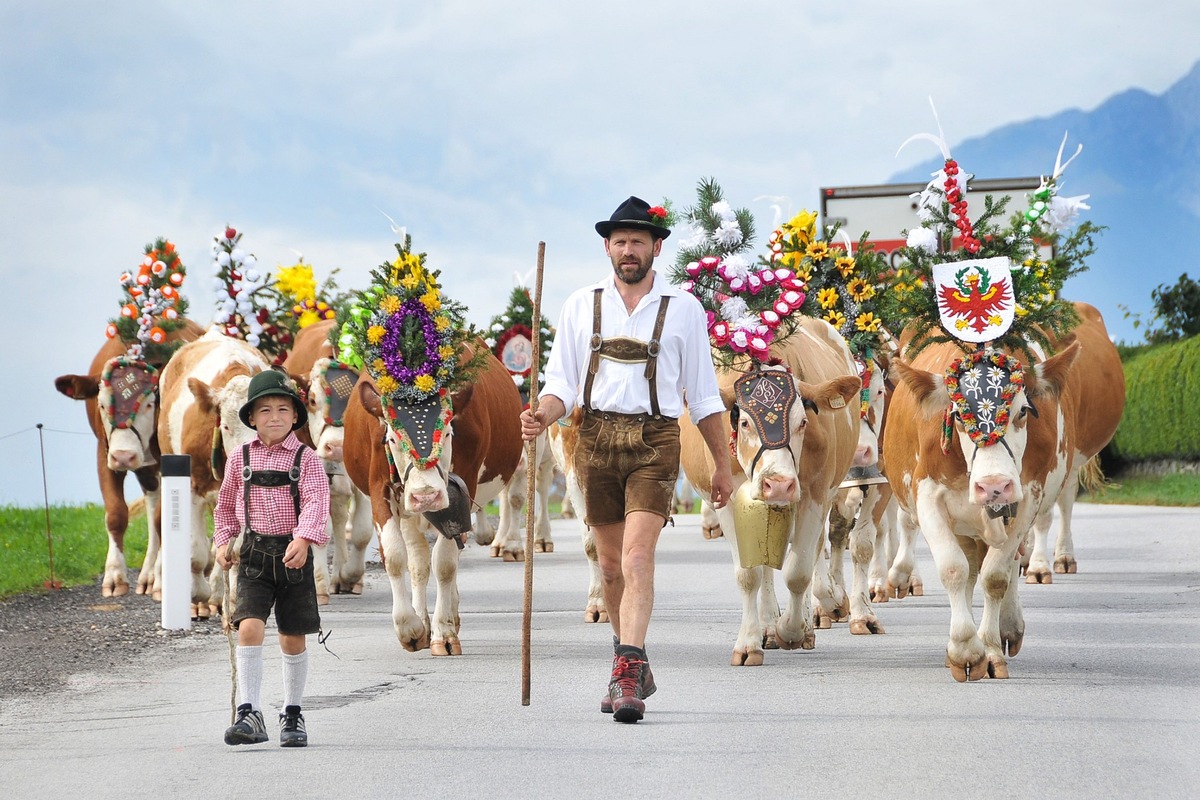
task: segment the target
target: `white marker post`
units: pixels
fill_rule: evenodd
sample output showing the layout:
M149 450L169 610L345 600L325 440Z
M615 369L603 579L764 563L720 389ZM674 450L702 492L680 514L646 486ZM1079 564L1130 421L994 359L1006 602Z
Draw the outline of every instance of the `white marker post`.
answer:
M162 592L161 627L168 630L188 630L191 626L191 480L191 457L187 455L162 455L162 499L161 540Z

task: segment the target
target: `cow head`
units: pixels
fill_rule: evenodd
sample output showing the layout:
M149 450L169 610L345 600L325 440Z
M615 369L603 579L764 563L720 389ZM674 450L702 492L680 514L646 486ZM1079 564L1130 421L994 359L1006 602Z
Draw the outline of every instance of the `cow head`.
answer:
M816 385L800 385L786 368L769 366L740 376L733 387L731 415L733 453L753 487L752 499L771 504L786 504L800 500L800 476L798 472L810 413L817 414L821 408L843 408L861 388L861 380L852 376L844 376Z
M921 407L928 416L941 416L943 423L943 452L948 452L956 441L967 465L970 502L995 508L1019 503L1024 497L1021 469L1027 443L1030 420L1040 415L1039 400L1046 399L1044 406L1057 401L1081 346L1075 343L1053 357L1025 370L1016 359L993 349L977 351L955 361L944 375L913 368L901 360L896 361L898 376L914 393Z
M401 491L404 511L410 515L445 510L450 502L448 482L452 460L453 428L451 422L456 408L461 412L470 400L473 389L469 386L452 397L444 393L422 404L400 404L385 402L374 385L365 381L358 384L359 399L366 410L380 420L382 439L391 468L391 485Z
M224 461L230 453L255 438L257 432L240 421L239 410L247 402L250 377L243 368L240 372L227 378L224 372L210 385L194 377L188 378L187 384L196 401L196 407L204 421L195 428L203 435L207 435L211 443L212 461L214 474L223 475Z
M327 357L322 357L315 362L308 377L309 387L307 394L308 420L309 429L316 452L323 459L339 462L343 460L344 429L343 419L348 402L359 375L353 368Z
M870 352L860 355L855 355L854 359L861 382L859 397L859 436L853 463L854 467L867 467L877 463L879 455L880 428L883 418L885 386L886 362L877 361Z
M96 398L97 411L107 444L107 468L116 471L133 471L155 463L151 442L156 433L158 402L158 370L145 362L126 356L119 356L106 362L98 379L90 376L64 375L55 380L56 388L65 395L77 399Z

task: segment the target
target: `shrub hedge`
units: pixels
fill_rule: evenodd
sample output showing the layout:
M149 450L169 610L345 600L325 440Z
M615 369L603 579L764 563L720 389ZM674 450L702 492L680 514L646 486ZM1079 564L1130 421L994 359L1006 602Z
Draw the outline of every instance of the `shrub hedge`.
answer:
M1167 459L1200 460L1200 336L1185 341L1152 347L1132 355L1124 364L1126 387L1126 407L1121 421L1110 447L1116 457L1123 461L1138 461Z

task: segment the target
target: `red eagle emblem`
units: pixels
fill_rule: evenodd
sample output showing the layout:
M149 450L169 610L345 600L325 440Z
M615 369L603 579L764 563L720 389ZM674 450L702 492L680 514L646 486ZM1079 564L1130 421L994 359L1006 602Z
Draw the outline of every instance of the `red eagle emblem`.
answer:
M979 274L963 275L969 270L963 269L955 278L955 285L943 285L939 287L938 302L943 315L956 319L955 326L961 329L968 326L980 334L990 326L1000 325L1002 321L1000 312L1009 309L1013 300L1010 283L1005 278L991 283L987 270L980 270ZM987 287L981 292L980 286Z

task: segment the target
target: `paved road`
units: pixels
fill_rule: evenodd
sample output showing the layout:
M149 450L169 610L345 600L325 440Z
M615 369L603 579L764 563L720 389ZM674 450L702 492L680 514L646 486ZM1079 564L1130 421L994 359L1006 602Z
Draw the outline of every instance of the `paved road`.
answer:
M609 630L581 622L587 573L574 520L555 521L556 553L537 557L531 705L520 705L520 643L523 567L489 559L485 548L467 548L461 570L464 657L438 659L401 650L391 633L389 585L376 569L362 598L336 598L323 617L337 659L313 644L306 713L313 745L306 750L281 750L273 727L271 744L230 749L221 740L229 715L229 662L225 637L197 631L121 675L82 675L60 693L0 703L0 787L5 798L230 797L564 797L568 798L925 797L1186 798L1200 792L1200 511L1082 505L1077 510L1078 575L1058 576L1052 586L1021 586L1028 628L1022 652L1010 662L1011 679L958 685L942 664L950 612L926 549L919 550L927 594L878 607L887 635L853 638L844 625L819 633L814 652L768 652L764 667L734 669L727 665L739 617L726 544L702 540L697 517L682 517L660 544L659 594L649 645L659 689L640 725L619 725L597 711L612 657ZM273 706L280 691L278 650L268 646L263 698Z

